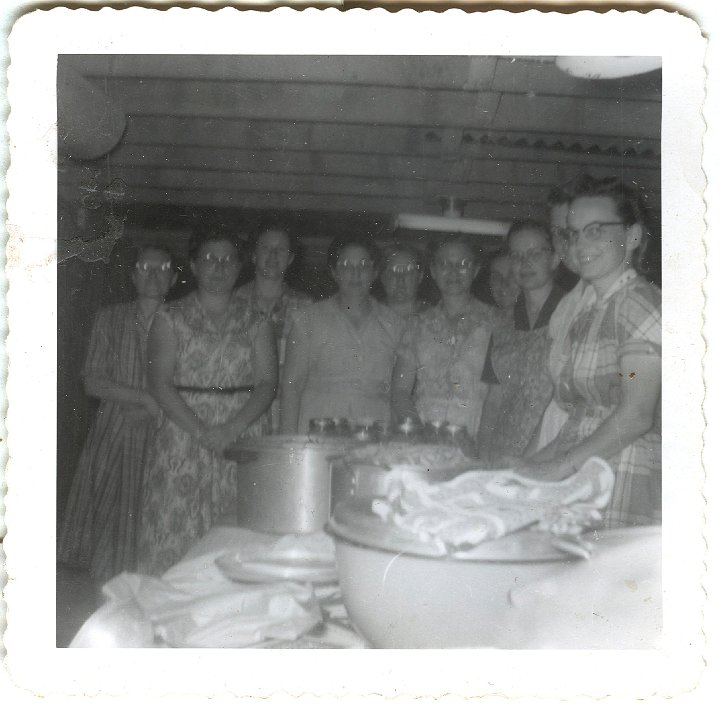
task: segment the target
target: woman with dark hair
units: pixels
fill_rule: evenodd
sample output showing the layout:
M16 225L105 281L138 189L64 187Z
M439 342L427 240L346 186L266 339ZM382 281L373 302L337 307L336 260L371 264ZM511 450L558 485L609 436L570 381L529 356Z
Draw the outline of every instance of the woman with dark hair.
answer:
M493 334L482 378L489 386L478 437L478 447L488 464L495 466L504 464L507 457L518 457L524 453L552 396L552 381L547 370L546 362L549 348L548 325L553 312L565 293L554 281L554 272L560 260L553 248L550 234L543 224L531 221L521 221L511 224L506 239L513 280L519 285L520 294L515 304L511 321L497 327Z
M281 395L281 429L286 434L307 433L310 419L321 417L335 417L358 421L365 419L390 420L390 381L396 349L404 322L391 310L370 297L370 289L377 276L380 253L374 242L367 237L347 236L337 238L331 243L327 258L328 267L338 288L337 294L296 313L291 317Z
M310 296L289 287L285 281L285 274L295 260L297 252L297 244L288 226L280 221L265 222L251 239L250 244L251 261L254 267L254 279L237 289L237 297L240 306L249 309L257 317L268 317L272 324L277 345L279 369L283 368L286 344L289 325L289 315L312 301ZM272 431L277 432L280 426L279 399L275 398L271 409Z
M386 246L383 250L380 271L380 281L382 285L386 304L400 316L407 317L418 313L427 309L427 303L418 299L418 290L424 276L424 259L422 253L413 245L397 242Z
M546 479L561 479L575 472L591 455L606 459L616 471L615 486L604 520L606 527L658 523L661 518L661 438L660 413L661 369L661 291L638 274L632 264L646 237L644 210L637 189L614 178L598 179L587 176L577 182L568 213L566 237L569 253L585 286L581 303L561 347L559 371L555 384L555 400L569 415L555 440L525 460L524 473Z
M81 454L67 504L59 537L58 561L73 565L89 565L91 576L99 585L122 571L136 571L136 536L142 479L150 440L161 411L146 386L146 350L148 331L154 316L177 278L171 255L164 246L146 245L136 249L131 277L137 296L132 302L102 308L95 319L82 375L87 394L100 400L100 405Z
M430 272L442 296L439 304L415 317L408 326L399 349L392 380L392 402L394 419L399 420L409 417L425 422L439 421L466 427L469 434L474 438L480 422L487 386L480 378L492 331L499 321L499 315L494 307L481 302L472 295L471 286L480 268L473 244L462 236L451 236L440 243L431 258Z
M206 533L219 517L233 511L236 504L236 466L224 459L223 452L238 438L260 436L269 429L267 411L275 395L277 376L276 346L270 321L242 305L234 290L243 263L238 240L224 233L199 233L190 248L190 268L197 281L197 290L158 311L148 341L148 376L150 389L163 413L163 422L157 434L147 471L142 505L140 570L149 574L162 573L182 557L193 542Z
M511 317L519 292L519 288L512 274L512 264L508 250L504 248L492 255L489 266L489 287L491 296L503 315Z

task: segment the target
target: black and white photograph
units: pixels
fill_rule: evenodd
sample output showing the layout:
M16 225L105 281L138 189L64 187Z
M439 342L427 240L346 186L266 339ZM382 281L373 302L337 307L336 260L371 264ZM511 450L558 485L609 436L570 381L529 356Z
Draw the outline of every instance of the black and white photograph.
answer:
M553 54L533 41L510 51L470 40L389 49L384 29L374 51L315 49L287 28L288 51L277 38L260 50L260 37L233 52L224 34L216 47L114 46L56 51L54 141L56 258L44 290L55 288L55 406L44 444L54 445L54 496L54 567L42 569L53 580L54 646L69 661L118 649L158 649L144 655L177 656L190 649L248 649L268 666L274 656L307 655L282 649L322 649L327 660L393 649L481 649L497 656L603 651L648 660L667 655L668 637L680 623L666 602L675 595L666 557L678 544L667 532L688 510L676 488L682 471L666 440L693 439L676 419L683 394L692 425L700 370L686 357L687 391L667 382L678 366L678 346L662 310L677 322L677 276L698 272L683 249L677 223L697 224L697 211L678 215L682 176L666 120L677 108L677 60L660 51L597 50L597 42L559 44ZM692 346L701 312L685 309ZM687 283L689 303L700 297L700 278ZM703 234L693 233L686 244L695 249ZM688 111L687 134L698 128Z

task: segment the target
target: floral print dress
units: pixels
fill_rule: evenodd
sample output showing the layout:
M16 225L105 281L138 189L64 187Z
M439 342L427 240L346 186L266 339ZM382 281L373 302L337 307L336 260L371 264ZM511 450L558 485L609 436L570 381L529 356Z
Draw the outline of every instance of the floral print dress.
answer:
M419 415L424 422L436 420L466 427L473 438L477 432L488 387L481 379L486 355L492 332L500 320L500 315L494 307L475 300L462 317L450 317L441 303L413 318L404 334L397 356L406 360L416 371L414 402Z
M220 455L202 446L186 431L165 416L157 434L147 470L142 504L139 569L145 574L160 574L181 559L193 543L205 534L220 516L234 512L237 498L237 466ZM156 316L165 318L176 338L177 347L174 382L186 403L205 424L212 425L222 424L238 414L250 397L250 391L218 392L219 388L227 389L248 388L254 384L254 360L255 342L262 320L236 300L231 305L224 326L217 328L204 311L195 292L186 297L161 309ZM268 430L268 416L263 416L244 432L243 437L258 437Z

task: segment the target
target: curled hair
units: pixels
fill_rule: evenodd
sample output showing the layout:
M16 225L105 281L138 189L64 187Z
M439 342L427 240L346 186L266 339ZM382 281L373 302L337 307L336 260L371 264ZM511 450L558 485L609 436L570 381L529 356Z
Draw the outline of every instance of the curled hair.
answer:
M532 231L541 234L545 239L552 250L553 248L552 239L550 234L546 225L536 220L527 220L515 220L511 225L505 238L506 248L509 249L512 237L522 231Z
M300 249L300 242L289 223L281 218L274 218L263 220L258 227L251 232L248 242L248 248L250 252L254 252L260 239L265 233L272 232L280 232L286 234L288 241L288 248L290 253L295 256L299 255Z
M418 248L411 244L398 241L393 241L382 249L380 264L381 271L385 270L391 257L397 254L405 254L411 257L415 262L419 264L422 273L425 269L425 257L423 252Z
M620 220L627 227L638 225L642 228L642 234L640 242L632 254L632 265L638 272L647 273L647 254L649 242L648 221L648 215L645 203L645 196L641 189L635 185L624 182L616 177L610 177L598 179L588 175L582 175L578 178L575 188L573 199L585 197L603 197L611 199Z
M381 259L381 253L379 248L373 239L367 235L351 235L338 236L334 238L329 247L327 255L327 265L332 270L337 264L342 250L351 246L361 247L367 251L371 261L375 267L379 266Z
M207 243L224 241L230 244L237 252L242 262L246 261L246 245L236 233L226 228L219 226L204 226L202 225L193 229L189 245L189 260L195 260L200 251Z

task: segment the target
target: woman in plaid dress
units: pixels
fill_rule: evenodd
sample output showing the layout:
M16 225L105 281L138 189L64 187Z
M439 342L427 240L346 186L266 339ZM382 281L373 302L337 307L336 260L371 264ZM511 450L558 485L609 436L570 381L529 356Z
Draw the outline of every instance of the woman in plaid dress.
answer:
M574 320L562 345L560 373L555 383L555 400L568 414L568 419L555 440L528 459L525 472L548 480L565 478L576 470L591 456L598 456L610 462L616 474L613 496L605 513L604 524L608 527L659 523L661 519L661 439L660 416L661 366L661 292L638 274L631 264L631 258L641 252L645 234L643 212L637 192L617 179L598 180L586 177L578 181L568 214L566 236L570 250L586 286Z

